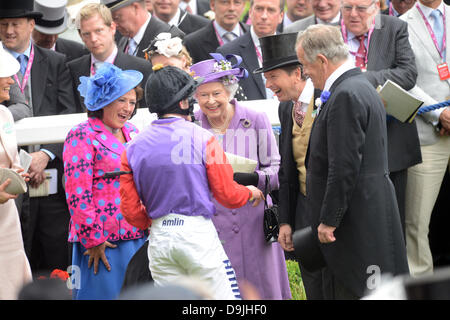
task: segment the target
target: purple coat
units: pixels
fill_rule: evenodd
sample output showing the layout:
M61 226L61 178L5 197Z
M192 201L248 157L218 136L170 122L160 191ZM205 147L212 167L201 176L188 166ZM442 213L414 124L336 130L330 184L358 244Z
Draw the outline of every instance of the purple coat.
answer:
M256 208L248 204L238 209L228 209L222 206L214 200L217 210L212 219L215 225L225 250L237 275L238 283L244 279L256 287L262 299L290 299L291 296L284 253L278 243L269 244L265 242L263 231L263 219L264 205L263 201ZM244 107L233 101L235 112L223 140L216 136L222 143L223 149L228 152L259 161L256 170L259 176L258 188L264 192L266 173L270 176L271 189L278 189L278 171L280 163L280 158L275 138L268 118L265 113L255 111ZM203 128L210 130L211 127L205 115L199 110L195 116L200 122Z

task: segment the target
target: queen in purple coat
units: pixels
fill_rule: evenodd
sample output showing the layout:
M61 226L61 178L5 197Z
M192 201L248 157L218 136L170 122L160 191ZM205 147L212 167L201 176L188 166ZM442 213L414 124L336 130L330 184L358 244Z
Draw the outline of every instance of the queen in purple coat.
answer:
M201 109L194 115L202 127L211 131L222 145L225 152L231 153L258 161L254 173L234 173L234 179L238 182L245 185L255 185L261 190L265 190L266 174L270 179L269 191L278 189L278 180L277 176L280 162L280 158L276 141L269 120L265 113L254 111L241 105L233 99L238 86L238 80L246 76L248 71L238 67L242 58L234 56L237 60L236 66L219 54L210 54L215 58L197 63L191 67L195 77L203 77L204 81L197 89L194 95ZM284 253L278 243L269 243L265 241L263 230L264 203L262 201L256 208L248 204L238 209L227 209L215 201L216 211L213 217L213 221L221 241L235 271L240 288L245 280L258 289L261 299L290 299L291 296Z

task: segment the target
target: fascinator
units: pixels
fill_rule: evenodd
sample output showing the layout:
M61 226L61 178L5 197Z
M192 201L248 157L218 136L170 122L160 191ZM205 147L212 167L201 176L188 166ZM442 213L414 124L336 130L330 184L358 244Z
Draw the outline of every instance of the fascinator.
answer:
M166 56L168 58L179 55L183 48L182 41L180 37L172 35L170 32L164 32L157 35L157 36L150 44L147 48L143 50L145 52L146 56L155 54L155 53Z
M204 78L203 83L214 82L221 82L226 85L237 83L241 79L248 77L248 73L246 69L238 66L242 63L242 58L237 55L228 55L224 58L221 54L217 53L209 53L214 59L205 60L192 65L190 69L193 74L193 77L200 77ZM237 62L234 64L229 60L233 57Z
M84 76L80 77L80 84L78 88L80 95L85 98L84 102L88 111L95 111L101 109L137 86L143 80L143 75L141 72L134 70L122 70L114 65L106 62L96 71L94 76L88 77Z

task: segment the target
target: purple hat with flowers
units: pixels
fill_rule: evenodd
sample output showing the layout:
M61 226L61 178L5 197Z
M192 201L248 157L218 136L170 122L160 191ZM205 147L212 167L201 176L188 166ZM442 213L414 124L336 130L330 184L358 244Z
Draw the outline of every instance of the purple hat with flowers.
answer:
M78 86L78 90L83 98L84 96L84 102L88 111L95 111L101 109L137 86L143 80L143 75L141 72L134 70L123 70L110 63L105 62L96 72L94 76L88 77L84 76L80 77L80 85Z
M246 69L238 66L242 63L242 58L237 55L228 55L224 58L221 54L217 53L209 53L214 59L205 60L197 63L191 66L190 69L194 78L199 77L205 78L202 84L213 82L221 82L225 85L233 84L234 83L238 83L240 79L248 77L248 73ZM237 61L234 64L229 60L233 58Z

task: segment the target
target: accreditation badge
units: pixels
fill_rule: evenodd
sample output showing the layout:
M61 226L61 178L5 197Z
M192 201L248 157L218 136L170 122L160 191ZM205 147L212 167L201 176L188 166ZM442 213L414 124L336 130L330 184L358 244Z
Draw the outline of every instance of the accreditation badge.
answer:
M443 63L438 65L437 64L438 75L439 73L440 80L445 80L450 79L450 74L449 70L448 65L447 63Z

